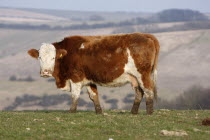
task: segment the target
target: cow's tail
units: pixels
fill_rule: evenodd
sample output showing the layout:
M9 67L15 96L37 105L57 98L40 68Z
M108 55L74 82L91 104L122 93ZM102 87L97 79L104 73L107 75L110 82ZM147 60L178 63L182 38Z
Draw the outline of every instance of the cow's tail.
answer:
M153 91L154 93L154 97L157 102L157 65L159 53L160 46L158 40L157 41L156 37L152 36L153 42L154 40L155 48L155 55L152 71L152 78L154 85Z
M152 74L154 86L153 93L154 91L154 97L156 101L157 99L157 83L156 85L157 77L157 70L155 68Z

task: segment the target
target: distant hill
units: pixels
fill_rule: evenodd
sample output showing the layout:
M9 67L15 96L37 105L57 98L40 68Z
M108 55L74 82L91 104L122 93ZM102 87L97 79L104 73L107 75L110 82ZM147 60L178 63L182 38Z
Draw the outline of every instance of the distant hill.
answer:
M138 12L137 13L133 12L96 12L74 11L55 10L31 9L20 9L4 8L0 8L0 28L10 29L39 30L61 30L84 29L92 29L101 28L118 27L127 28L124 26L143 25L152 24L156 23L177 22L195 22L199 21L199 23L193 23L193 28L188 28L188 25L183 27L173 27L170 29L159 30L159 28L150 30L143 30L143 32L157 32L176 31L180 30L203 29L209 29L209 23L200 23L200 21L208 21L208 18L209 17L198 11L181 9L173 9L165 10L155 14L144 13ZM126 28L123 32L127 32ZM132 29L128 32L133 31Z
M74 21L79 21L86 22L92 18L94 16L99 16L103 18L105 22L106 21L115 21L113 22L121 21L134 18L136 17L140 17L145 18L150 16L154 14L155 13L141 12L125 12L121 11L117 12L108 12L90 11L83 11L59 10L41 9L27 9L26 8L22 9L22 10L39 13L44 14L53 15L51 16L56 16L68 19Z
M180 22L197 21L207 21L209 20L209 16L208 18L207 14L204 14L198 11L186 9L168 9L157 13L145 18L146 17L139 17L131 19L132 20L122 21L121 23L133 24L137 25L140 24L157 23L174 22Z

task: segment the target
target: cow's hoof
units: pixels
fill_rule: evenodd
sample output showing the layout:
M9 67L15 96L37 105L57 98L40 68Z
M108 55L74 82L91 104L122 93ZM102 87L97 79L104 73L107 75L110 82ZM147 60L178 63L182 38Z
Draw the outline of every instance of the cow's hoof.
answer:
M153 99L146 99L146 109L147 115L151 115L152 114L154 110L153 107Z
M147 110L147 115L152 115L153 114L153 110Z
M137 115L138 113L139 112L135 110L134 112L132 109L131 113L134 115Z
M96 114L102 114L102 110L100 106L100 105L96 106L95 107Z
M76 110L69 110L69 113L76 113Z
M102 114L103 113L102 110L97 110L96 113L98 115Z
M96 115L102 115L104 113L102 112L96 112Z
M131 111L131 113L135 115L138 114L139 106L134 105Z
M148 115L152 115L154 113L150 112L148 113L146 114Z

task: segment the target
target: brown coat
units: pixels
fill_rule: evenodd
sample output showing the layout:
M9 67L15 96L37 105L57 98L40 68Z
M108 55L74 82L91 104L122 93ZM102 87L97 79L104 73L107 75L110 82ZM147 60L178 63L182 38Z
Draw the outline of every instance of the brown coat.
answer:
M132 34L121 34L117 35L97 36L73 36L64 38L64 40L60 42L53 43L56 49L64 49L67 51L67 55L62 58L64 59L57 59L55 65L53 76L55 77L57 86L58 88L62 88L65 86L66 80L70 79L74 82L79 82L85 79L85 78L94 82L99 83L108 83L119 77L124 71L124 65L128 62L128 58L127 49L129 49L132 57L134 60L138 72L142 74L142 81L144 82L144 86L150 88L151 83L147 79L147 78L157 66L157 61L159 50L159 45L157 39L153 35L140 33L134 33Z

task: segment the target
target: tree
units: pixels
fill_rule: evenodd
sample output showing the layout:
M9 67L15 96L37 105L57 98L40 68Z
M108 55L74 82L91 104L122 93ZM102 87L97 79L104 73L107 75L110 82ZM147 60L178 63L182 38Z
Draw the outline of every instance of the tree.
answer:
M105 19L101 16L97 15L91 15L89 18L89 20L94 21L103 21Z

